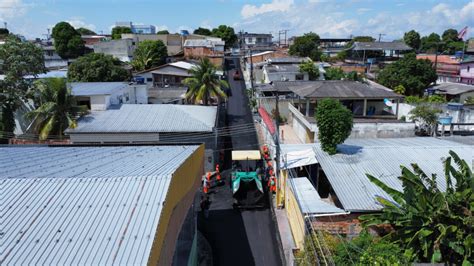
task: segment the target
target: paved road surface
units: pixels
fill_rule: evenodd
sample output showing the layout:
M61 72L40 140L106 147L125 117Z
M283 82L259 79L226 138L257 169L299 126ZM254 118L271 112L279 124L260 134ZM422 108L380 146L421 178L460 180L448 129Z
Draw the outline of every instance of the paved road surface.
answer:
M226 182L224 186L210 188L211 205L208 219L205 219L200 215L199 228L210 244L213 249L213 259L214 265L262 265L277 266L282 264L280 258L278 245L276 241L276 233L270 209L242 211L232 209L232 195L229 184L228 170L224 175ZM251 125L253 121L244 87L243 81L235 81L231 78L235 70L229 72L229 81L233 95L229 98L227 115L229 127ZM256 131L241 133L236 129L228 144L234 149L259 149Z

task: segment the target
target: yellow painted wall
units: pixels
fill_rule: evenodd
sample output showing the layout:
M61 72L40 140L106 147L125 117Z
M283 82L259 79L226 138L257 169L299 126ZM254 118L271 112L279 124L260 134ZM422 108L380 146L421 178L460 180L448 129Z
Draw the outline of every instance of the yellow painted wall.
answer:
M189 157L185 161L174 173L167 193L152 247L150 256L148 260L148 265L171 265L178 235L185 217L194 197L195 192L197 191L201 181L201 177L204 172L203 168L204 160L204 145L200 145L198 149Z
M303 216L293 193L290 189L287 189L286 200L286 209L289 222L295 244L298 249L303 250L304 248L305 226Z

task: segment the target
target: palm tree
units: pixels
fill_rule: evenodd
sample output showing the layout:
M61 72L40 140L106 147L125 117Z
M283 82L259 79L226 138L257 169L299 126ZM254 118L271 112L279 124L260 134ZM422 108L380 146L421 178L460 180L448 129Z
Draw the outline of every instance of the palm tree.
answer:
M216 73L216 67L212 64L208 58L203 58L198 65L194 67L189 71L192 75L192 77L186 78L183 82L184 85L188 86L188 91L185 96L187 101L195 103L201 101L207 106L211 97L217 97L219 101L222 98L226 98L226 95L222 89L222 87L228 88L229 84L225 81L220 79Z
M62 139L63 135L63 131L69 127L73 128L77 127L76 118L87 113L87 106L77 106L75 98L67 87L65 79L59 78L48 78L36 82L36 94L34 98L35 104L38 106L36 110L26 113L27 118L32 119L35 121L37 131L39 131L39 139L44 140L53 135L58 135Z

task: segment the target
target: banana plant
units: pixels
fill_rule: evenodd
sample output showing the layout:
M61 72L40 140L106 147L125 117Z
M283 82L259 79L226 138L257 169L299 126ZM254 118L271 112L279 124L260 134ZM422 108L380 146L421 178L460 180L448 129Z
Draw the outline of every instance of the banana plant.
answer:
M376 199L383 207L381 212L359 216L364 227L383 225L391 225L392 231L383 237L400 246L408 260L415 262L440 262L453 263L457 265L472 265L474 258L473 250L474 244L473 230L474 220L473 214L474 210L474 181L471 166L451 150L444 162L444 172L446 183L446 189L442 192L437 184L438 178L435 174L429 176L425 174L417 164L412 164L412 170L402 165L400 179L402 183L403 191L398 191L388 186L372 175L367 174L368 179L392 197L388 199L377 195Z

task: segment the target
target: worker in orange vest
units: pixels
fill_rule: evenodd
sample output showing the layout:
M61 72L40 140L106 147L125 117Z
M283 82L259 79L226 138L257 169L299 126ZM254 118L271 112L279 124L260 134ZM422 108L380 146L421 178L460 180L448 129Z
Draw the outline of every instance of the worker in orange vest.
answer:
M209 181L206 179L204 179L203 182L203 190L204 194L205 194L207 195L209 187Z
M220 184L222 180L221 181L221 176L220 171L219 164L216 164L216 178L217 184Z
M276 179L274 175L273 174L270 178L268 183L269 189L272 193L276 193Z
M206 178L209 183L211 178L211 173L209 172L207 172Z

